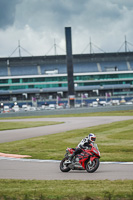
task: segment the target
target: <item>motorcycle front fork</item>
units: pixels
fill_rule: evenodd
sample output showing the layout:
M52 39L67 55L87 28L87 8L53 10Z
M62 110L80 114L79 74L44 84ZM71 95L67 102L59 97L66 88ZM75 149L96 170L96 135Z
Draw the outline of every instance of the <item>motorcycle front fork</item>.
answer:
M92 165L92 161L90 159L89 161L90 165Z

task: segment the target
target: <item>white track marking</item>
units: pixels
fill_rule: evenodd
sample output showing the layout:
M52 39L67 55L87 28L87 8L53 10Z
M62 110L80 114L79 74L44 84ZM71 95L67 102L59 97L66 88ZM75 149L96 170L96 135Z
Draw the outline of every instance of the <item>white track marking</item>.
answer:
M62 162L59 160L47 160L33 159L28 159L18 158L14 158L0 157L0 160L7 160L16 161L31 162L37 162L42 163L40 162L45 163L47 162L48 164L48 162L53 163L51 162L56 163ZM120 164L125 165L125 164L129 165L133 165L133 162L99 162L102 164Z

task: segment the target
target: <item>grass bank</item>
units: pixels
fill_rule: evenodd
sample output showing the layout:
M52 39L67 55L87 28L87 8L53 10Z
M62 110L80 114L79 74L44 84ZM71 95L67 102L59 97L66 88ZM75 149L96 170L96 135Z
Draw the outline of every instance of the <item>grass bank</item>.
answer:
M133 181L131 180L127 180L121 181L123 180L111 181L107 180L87 181L66 180L58 181L60 180L46 181L39 181L31 180L27 181L23 180L0 180L0 199L7 200L40 200L48 200L52 199L59 200L101 200L109 200L114 199L121 200L119 199L125 200L129 200L133 199Z
M22 121L20 122L0 122L0 131L6 130L19 129L27 128L38 127L43 126L54 125L62 123L60 122L56 122L50 121L46 122L45 120L45 122L41 121L31 122L26 122Z
M116 122L108 124L81 129L64 132L56 134L48 135L43 136L29 139L7 143L4 143L0 144L0 152L7 153L12 153L17 154L28 155L32 156L33 159L52 159L61 160L64 156L66 147L76 147L80 140L87 135L92 132L96 134L97 138L96 144L97 142L99 149L101 153L101 161L133 161L133 120L125 120L127 121Z
M92 112L85 113L69 114L53 115L46 115L42 116L44 115L38 116L24 116L22 117L23 116L18 117L20 116L16 117L0 117L0 120L4 119L8 120L9 119L24 119L28 118L26 119L31 118L50 118L65 117L78 117L93 116L133 116L133 110L124 110L120 111L114 111L100 112L96 112L90 113Z

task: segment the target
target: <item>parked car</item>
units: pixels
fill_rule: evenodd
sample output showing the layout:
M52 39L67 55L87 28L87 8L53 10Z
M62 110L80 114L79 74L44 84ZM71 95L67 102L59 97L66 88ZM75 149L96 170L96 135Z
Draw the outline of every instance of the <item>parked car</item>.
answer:
M92 107L97 107L98 106L98 102L97 101L93 101L92 103Z
M3 113L7 113L11 111L10 110L9 106L4 106L3 109Z
M63 109L63 105L56 105L56 109Z
M128 105L132 105L133 103L132 101L129 101L124 104Z
M49 104L49 108L52 110L56 108L55 104Z
M29 111L31 107L32 106L27 105L23 104L25 105L22 105L22 110L27 111Z
M112 106L112 102L111 101L107 101L109 102L106 102L106 106Z
M119 100L113 100L111 101L112 105L120 105L120 104Z
M76 103L75 106L75 108L80 108L82 106L80 104Z
M98 103L102 106L106 106L106 101L101 101Z
M36 111L38 109L35 107L30 107L30 111Z
M13 111L16 112L20 111L20 109L18 105L14 105L12 108Z

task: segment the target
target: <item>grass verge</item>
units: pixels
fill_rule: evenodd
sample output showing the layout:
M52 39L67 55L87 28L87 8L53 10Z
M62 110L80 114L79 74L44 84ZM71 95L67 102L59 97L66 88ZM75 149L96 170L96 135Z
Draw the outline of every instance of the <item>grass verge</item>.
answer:
M32 156L33 159L52 159L61 160L64 156L66 147L76 147L77 145L83 137L87 136L88 134L92 132L96 134L97 138L97 142L99 149L101 153L101 161L133 161L133 136L132 132L133 128L133 120L125 120L127 121L116 122L108 124L81 129L64 132L56 134L49 135L18 141L7 143L1 143L0 146L0 152L7 153L12 153L17 154L28 155Z
M14 200L45 200L55 199L62 200L95 200L103 200L101 199L108 200L114 199L121 200L119 199L125 200L129 200L133 199L133 181L131 180L126 180L122 181L122 180L111 181L107 180L87 181L65 180L59 181L60 180L46 181L39 181L31 180L27 181L23 180L2 180L4 179L0 180L0 199L7 200L7 199Z
M78 117L93 116L133 116L133 110L123 110L121 111L114 111L100 112L96 112L90 113L92 112L85 113L69 114L53 115L32 116L25 116L21 117L23 116L17 117L0 117L0 120L4 119L8 120L9 119L21 119L36 118L50 118L65 117Z

